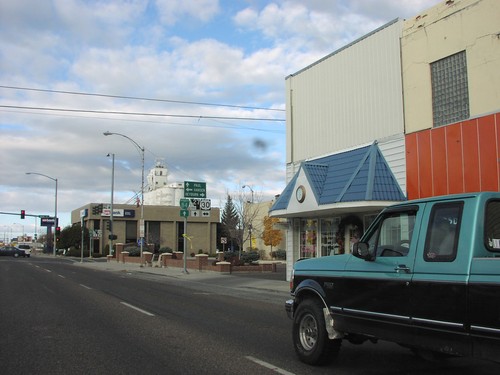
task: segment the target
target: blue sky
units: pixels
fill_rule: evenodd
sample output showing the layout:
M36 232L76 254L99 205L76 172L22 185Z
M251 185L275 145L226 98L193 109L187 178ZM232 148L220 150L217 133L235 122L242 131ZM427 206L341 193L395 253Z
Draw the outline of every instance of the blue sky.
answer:
M27 176L26 172L42 173L59 180L58 203L62 227L70 223L70 212L90 202L110 202L111 161L105 155L115 152L115 202L124 203L140 189L140 158L134 146L122 137L103 137L103 131L124 133L145 148L146 174L159 158L168 165L170 182L205 181L213 206L223 206L227 194L239 195L243 184L251 186L261 199L269 200L285 187L285 77L299 70L395 18L412 17L441 1L435 0L274 0L108 0L0 0L0 212L18 212L22 209L31 214L52 214L54 204L54 182L39 176ZM20 220L19 216L0 215L0 236L34 232L34 220Z

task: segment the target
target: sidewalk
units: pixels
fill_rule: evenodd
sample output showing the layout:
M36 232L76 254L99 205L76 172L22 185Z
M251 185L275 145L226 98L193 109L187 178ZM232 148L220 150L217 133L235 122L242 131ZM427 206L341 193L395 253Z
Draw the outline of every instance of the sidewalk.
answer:
M267 279L261 275L255 275L251 277L235 273L230 274L211 271L207 271L189 270L189 273L184 273L184 268L170 267L160 267L142 266L138 264L130 263L122 263L114 261L90 260L87 257L83 263L75 259L75 264L83 267L87 267L97 269L104 271L138 273L152 274L180 280L214 284L226 287L232 287L236 289L256 289L269 292L289 293L289 282L282 280L275 280Z

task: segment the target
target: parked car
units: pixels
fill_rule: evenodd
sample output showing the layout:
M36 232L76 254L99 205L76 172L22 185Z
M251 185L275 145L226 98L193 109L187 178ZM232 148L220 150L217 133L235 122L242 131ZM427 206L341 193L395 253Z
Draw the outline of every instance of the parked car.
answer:
M0 256L12 256L17 258L18 257L29 257L23 249L19 249L18 247L10 246L5 246L0 248Z
M30 245L24 244L18 244L18 248L25 251L26 257L30 257L31 253L31 249Z

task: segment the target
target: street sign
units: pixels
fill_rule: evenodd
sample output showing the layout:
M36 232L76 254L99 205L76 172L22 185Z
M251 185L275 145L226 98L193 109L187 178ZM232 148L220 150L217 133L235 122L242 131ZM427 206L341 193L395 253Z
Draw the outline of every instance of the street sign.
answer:
M180 212L180 216L185 218L189 217L190 211L186 209L181 209Z
M182 210L186 210L188 209L190 204L190 200L188 199L181 198L180 201L180 206Z
M187 198L206 198L206 183L202 182L184 181L184 197Z
M211 200L209 199L201 199L200 202L200 209L206 211L211 210Z

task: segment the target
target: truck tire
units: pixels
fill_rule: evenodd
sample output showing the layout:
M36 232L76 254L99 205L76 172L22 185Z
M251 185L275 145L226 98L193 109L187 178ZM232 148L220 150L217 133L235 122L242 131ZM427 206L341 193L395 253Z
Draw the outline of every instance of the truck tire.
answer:
M322 305L319 301L311 299L306 299L299 304L294 317L293 326L293 340L295 351L302 362L313 365L322 365L330 362L336 357L340 349L341 339L329 340L325 325L325 320L323 314Z

